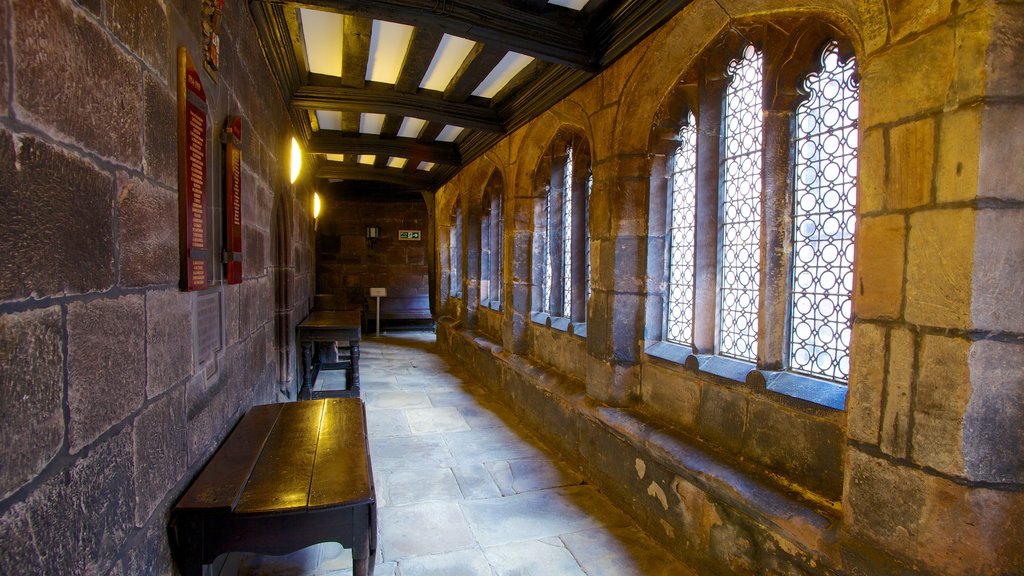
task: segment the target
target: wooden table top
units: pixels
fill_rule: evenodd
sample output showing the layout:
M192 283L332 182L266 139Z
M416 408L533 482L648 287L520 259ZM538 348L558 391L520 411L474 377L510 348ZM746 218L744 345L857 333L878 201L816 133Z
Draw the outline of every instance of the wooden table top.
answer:
M177 511L218 511L246 514L277 512L294 512L370 502L373 498L362 403L358 398L332 398L319 400L255 406L245 415L176 506Z
M352 328L359 329L361 326L361 312L358 310L323 310L311 312L299 325L299 329L323 329Z

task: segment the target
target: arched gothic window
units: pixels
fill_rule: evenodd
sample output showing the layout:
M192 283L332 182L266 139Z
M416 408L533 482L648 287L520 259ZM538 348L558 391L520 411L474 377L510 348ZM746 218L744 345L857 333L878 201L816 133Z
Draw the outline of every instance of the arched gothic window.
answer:
M786 380L778 391L841 408L848 378L856 196L858 90L855 58L842 42L824 36L825 26L814 32L774 36L764 31L758 44L733 42L731 55L710 55L684 78L663 109L664 119L656 122L650 210L648 325L648 353L679 361L692 357L699 367L733 378L753 369L824 381L823 388L803 381ZM803 69L794 54L806 54Z

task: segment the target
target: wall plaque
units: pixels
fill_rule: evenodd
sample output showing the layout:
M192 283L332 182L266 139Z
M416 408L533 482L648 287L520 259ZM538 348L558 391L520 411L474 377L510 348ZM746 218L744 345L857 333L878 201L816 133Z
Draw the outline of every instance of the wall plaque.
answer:
M178 134L179 156L179 195L181 286L184 291L204 290L208 285L209 272L208 268L207 195L207 143L208 109L205 93L200 76L192 62L185 47L180 47L179 51L178 72Z
M225 144L225 242L224 257L227 284L239 284L242 280L242 238L241 205L241 117L231 116L227 120L223 136Z

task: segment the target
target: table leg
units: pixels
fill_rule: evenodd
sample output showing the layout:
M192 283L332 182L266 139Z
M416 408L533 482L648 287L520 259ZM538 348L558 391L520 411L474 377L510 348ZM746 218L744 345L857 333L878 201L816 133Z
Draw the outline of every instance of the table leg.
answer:
M359 358L360 354L359 349L359 341L352 341L350 344L350 353L352 381L350 388L358 394L360 385L359 372Z
M302 386L299 393L299 399L307 399L311 396L312 382L313 356L313 349L314 347L312 342L301 342L302 352Z

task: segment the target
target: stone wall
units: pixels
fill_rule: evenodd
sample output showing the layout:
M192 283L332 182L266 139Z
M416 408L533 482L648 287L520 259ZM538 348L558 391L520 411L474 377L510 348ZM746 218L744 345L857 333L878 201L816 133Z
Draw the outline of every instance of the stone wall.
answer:
M1024 313L1024 174L1014 160L1024 153L1021 66L1024 9L1018 2L760 2L697 0L597 78L501 142L438 191L436 212L447 215L454 201L471 210L495 169L505 181L505 301L499 335L490 312L477 312L469 289L461 301L449 301L451 320L439 324L439 340L534 426L593 482L612 495L666 545L702 565L707 573L1006 574L1024 571L1024 531L1010 520L1024 511ZM756 378L724 379L648 353L644 322L652 126L663 103L698 57L728 28L780 18L816 18L844 31L856 52L861 81L858 214L851 375L845 411L821 407L771 392ZM584 337L533 322L532 238L535 171L551 138L565 125L583 132L592 146L594 186L590 209L592 293ZM447 223L438 221L437 252L442 256L437 289L446 296ZM463 234L463 263L472 259L472 237Z
M193 342L198 294L178 290L177 47L185 45L196 62L201 62L199 1L45 0L0 3L0 266L0 510L0 574L172 574L166 534L167 511L244 410L254 403L274 401L280 390L291 388L294 351L276 335L290 333L309 307L310 268L308 215L287 180L290 122L266 65L245 3L225 2L222 66L217 80L203 74L210 107L210 190L221 195L222 155L218 134L228 114L243 117L244 282L234 286L219 285L202 294L218 296L223 308L223 346L206 362L197 361Z
M325 206L318 223L316 236L317 248L317 293L335 295L339 307L362 308L367 300L370 287L386 287L388 296L427 296L428 290L427 240L428 222L427 207L422 199L409 199L397 201L386 198L360 198L338 193L340 197L330 196L325 199ZM398 240L399 230L419 230L422 238L418 241ZM366 227L371 225L380 227L380 238L371 245L365 234Z

